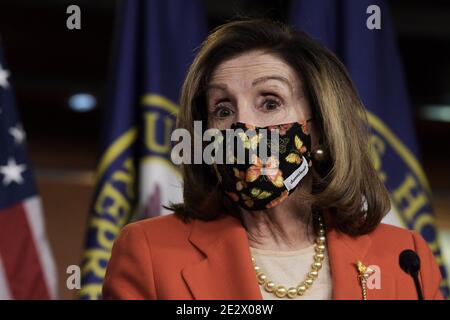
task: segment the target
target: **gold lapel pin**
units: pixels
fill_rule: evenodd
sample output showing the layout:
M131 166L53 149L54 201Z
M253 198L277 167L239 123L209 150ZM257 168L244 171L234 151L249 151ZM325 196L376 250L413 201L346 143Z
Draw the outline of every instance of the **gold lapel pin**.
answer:
M367 300L367 288L366 290L367 281L369 277L374 271L374 270L365 266L362 262L358 260L356 264L357 269L359 274L358 273L358 278L360 282L362 289L363 300Z

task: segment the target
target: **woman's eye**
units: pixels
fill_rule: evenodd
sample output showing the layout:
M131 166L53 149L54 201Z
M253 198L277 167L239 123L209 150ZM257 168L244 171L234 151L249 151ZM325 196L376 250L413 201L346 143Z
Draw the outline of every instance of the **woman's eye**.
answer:
M278 101L274 99L266 99L263 104L263 109L265 109L267 111L272 111L278 109L281 105L282 104Z
M214 111L213 113L214 117L219 118L226 118L232 115L233 114L233 110L231 108L224 106L217 106Z

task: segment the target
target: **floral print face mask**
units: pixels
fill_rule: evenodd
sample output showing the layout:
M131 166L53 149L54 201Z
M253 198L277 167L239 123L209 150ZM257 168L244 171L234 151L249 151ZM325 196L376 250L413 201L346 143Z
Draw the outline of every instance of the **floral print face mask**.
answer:
M229 198L243 208L249 210L261 210L271 208L283 202L298 186L300 182L307 174L311 165L311 138L309 134L307 122L297 122L263 127L259 127L239 122L232 125L231 129L238 132L236 145L242 145L245 161L238 162L237 147L230 148L221 140L220 146L228 159L232 159L234 163L213 163L213 167L224 192ZM270 139L274 138L273 130L278 130L278 145L274 149ZM260 156L254 151L261 150L263 143L266 151L264 156ZM221 130L222 136L226 136L226 130Z

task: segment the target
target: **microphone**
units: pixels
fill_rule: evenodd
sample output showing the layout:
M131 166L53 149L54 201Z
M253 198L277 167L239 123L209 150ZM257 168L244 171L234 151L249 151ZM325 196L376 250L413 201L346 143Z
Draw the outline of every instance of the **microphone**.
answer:
M399 263L401 268L408 274L413 278L419 300L424 300L420 283L418 278L418 274L420 270L420 259L416 252L408 249L401 252L399 256Z

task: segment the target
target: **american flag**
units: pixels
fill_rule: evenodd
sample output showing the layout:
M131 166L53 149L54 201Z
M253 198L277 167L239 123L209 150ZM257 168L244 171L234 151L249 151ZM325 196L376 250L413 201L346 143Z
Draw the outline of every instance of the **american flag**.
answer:
M52 255L45 232L42 207L26 152L25 133L20 122L15 106L15 101L10 82L11 75L4 62L3 53L0 47L0 300L11 299L55 299L57 294L57 282L56 271Z

